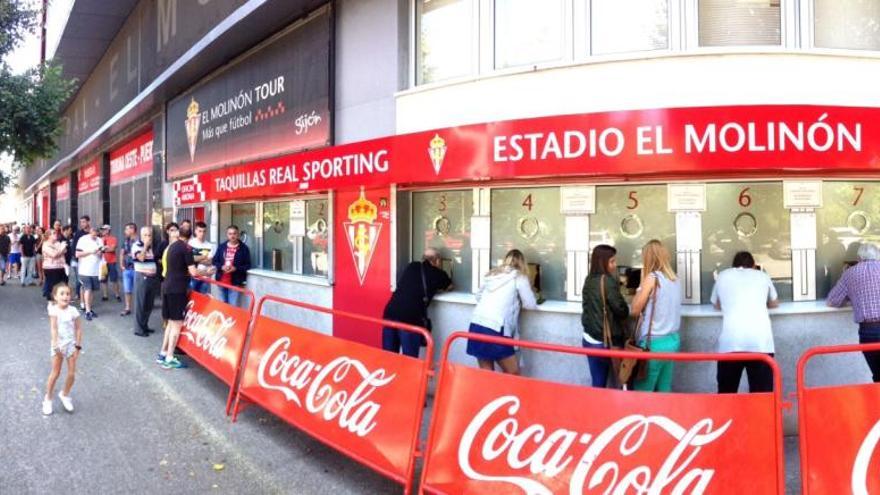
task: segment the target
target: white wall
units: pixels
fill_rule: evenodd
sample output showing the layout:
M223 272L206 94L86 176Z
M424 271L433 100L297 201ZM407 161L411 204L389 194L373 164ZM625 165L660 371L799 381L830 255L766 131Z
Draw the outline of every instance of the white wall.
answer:
M876 57L859 57L778 51L759 53L714 53L658 56L649 58L586 63L579 65L503 74L410 90L399 93L396 99L398 134L468 124L554 115L640 109L753 104L812 104L854 106L880 106L876 83L880 78L880 60Z
M406 45L401 43L400 39L406 39L407 27L406 0L339 0L337 4L336 47L335 136L336 144L355 142L394 134L395 110L394 93L404 86L400 83L405 75L401 60L405 61Z

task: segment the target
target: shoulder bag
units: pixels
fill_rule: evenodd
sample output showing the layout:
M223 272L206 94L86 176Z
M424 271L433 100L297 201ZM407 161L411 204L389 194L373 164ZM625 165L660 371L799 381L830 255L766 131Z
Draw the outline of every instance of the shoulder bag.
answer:
M644 317L644 309L638 319L634 329L626 340L624 346L624 351L650 353L653 323L656 306L657 292L659 288L659 280L653 289L651 296L651 315L646 336L646 343L645 348L639 345L639 336L640 330ZM633 379L640 380L645 378L647 373L647 361L634 358L621 358L617 374L618 382L625 388Z

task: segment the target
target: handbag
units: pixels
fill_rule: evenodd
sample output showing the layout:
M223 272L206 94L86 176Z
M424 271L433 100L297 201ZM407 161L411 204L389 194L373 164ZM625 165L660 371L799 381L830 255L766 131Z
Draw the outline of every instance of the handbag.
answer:
M611 326L608 318L607 309L607 300L605 284L605 275L600 276L600 291L603 309L603 344L606 349L613 350L623 350L620 346L613 345L611 333ZM624 360L620 358L611 358L611 362L614 375L619 379ZM627 382L620 382L625 384Z
M638 319L636 325L629 338L625 341L624 350L631 352L641 352L645 353L650 352L653 323L656 305L657 293L659 286L659 281L651 293L651 315L646 336L646 344L644 348L638 344L638 334L642 324L644 316L644 310ZM646 378L647 374L647 363L645 359L627 358L623 358L621 362L618 374L618 379L621 384L628 384L632 379L639 380Z
M420 266L422 287L423 291L423 296L422 300L424 308L424 313L422 325L429 333L432 332L432 321L427 315L428 307L430 303L430 299L428 295L424 263L421 263ZM423 336L422 339L421 345L426 347L427 341Z

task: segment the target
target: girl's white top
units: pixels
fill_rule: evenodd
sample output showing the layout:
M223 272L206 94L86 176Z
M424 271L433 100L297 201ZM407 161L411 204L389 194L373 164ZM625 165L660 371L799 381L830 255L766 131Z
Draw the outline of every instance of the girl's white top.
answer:
M75 341L75 321L79 316L79 312L73 305L69 305L63 310L53 303L49 303L48 308L48 315L56 317L57 322L58 338L58 346L61 347L66 343Z
M470 322L498 331L504 330L504 335L515 337L518 333L518 320L521 307L527 309L537 309L537 304L528 277L517 270L507 267L500 273L487 275L483 281L480 291L475 295L478 301Z

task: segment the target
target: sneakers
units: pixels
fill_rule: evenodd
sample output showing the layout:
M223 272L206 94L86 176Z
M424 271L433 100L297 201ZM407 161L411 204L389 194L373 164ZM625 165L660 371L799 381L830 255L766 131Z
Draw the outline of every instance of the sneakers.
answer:
M53 404L51 399L44 399L42 402L42 413L47 416L52 414L53 412Z
M85 310L85 306L84 301L81 300L80 303L80 308L81 310Z
M63 408L68 412L71 413L75 410L73 404L71 397L65 396L59 391L58 397L62 403Z
M117 295L118 296L115 296L116 301L118 302L122 302L121 296Z
M93 319L96 315L91 311L87 311L85 314L85 316L86 320L90 321L94 320Z
M163 364L165 361L165 355L160 353L158 354L157 355L156 360L155 360L157 364Z
M163 361L162 366L165 369L180 369L187 368L187 365L182 362L175 357L174 357L169 361L167 360Z

